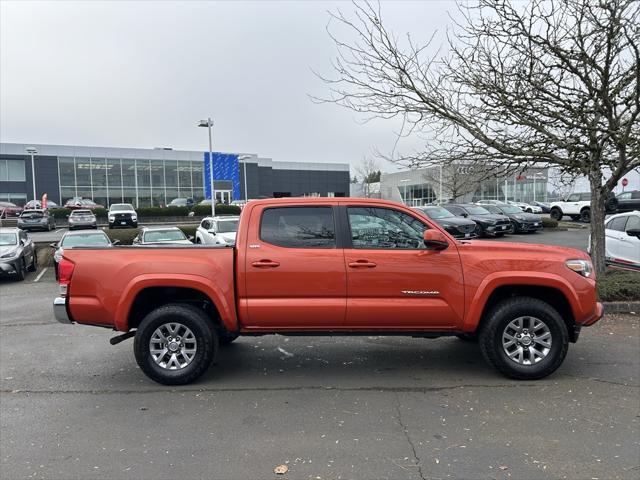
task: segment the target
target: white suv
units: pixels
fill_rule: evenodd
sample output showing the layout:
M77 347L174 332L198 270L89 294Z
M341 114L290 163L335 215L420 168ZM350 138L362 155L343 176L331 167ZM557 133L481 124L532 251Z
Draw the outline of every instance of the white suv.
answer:
M217 216L215 217L207 217L203 219L196 231L196 244L213 245L231 245L235 244L236 235L239 221L239 216Z
M550 215L552 219L559 221L566 215L570 216L574 220L580 220L584 222L590 222L590 211L591 193L588 192L584 193L573 193L567 197L564 201L552 202L550 206ZM617 200L614 195L610 195L605 206L607 213L615 213L617 209Z

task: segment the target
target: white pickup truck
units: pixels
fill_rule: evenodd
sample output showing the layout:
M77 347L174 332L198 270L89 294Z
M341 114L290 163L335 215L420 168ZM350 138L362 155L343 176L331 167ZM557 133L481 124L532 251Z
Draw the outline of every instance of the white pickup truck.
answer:
M566 215L570 216L573 220L580 220L587 223L590 222L590 211L591 193L587 192L581 193L572 193L563 201L559 201L551 203L550 208L550 217L555 220L560 221ZM616 213L617 209L617 199L612 194L608 199L605 207L607 213Z

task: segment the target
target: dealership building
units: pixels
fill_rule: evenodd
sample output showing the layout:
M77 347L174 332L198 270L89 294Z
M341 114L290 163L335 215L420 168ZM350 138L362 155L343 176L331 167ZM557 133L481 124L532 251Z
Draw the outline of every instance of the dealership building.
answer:
M137 207L164 206L176 198L193 198L195 202L211 198L209 152L175 150L165 148L149 149L6 143L0 143L0 201L9 201L21 205L34 198L39 199L46 193L49 199L61 205L75 197L81 197L105 206L115 203L130 203ZM236 200L301 196L348 196L351 173L348 164L294 162L280 162L250 154L213 152L214 193L218 201L228 203Z

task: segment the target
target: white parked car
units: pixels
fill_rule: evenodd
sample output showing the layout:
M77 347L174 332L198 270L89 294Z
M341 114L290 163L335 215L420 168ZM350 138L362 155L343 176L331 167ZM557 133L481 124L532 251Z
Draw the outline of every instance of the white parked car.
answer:
M519 207L523 212L540 214L541 212L542 214L542 208L538 206L529 204L524 202L508 201L507 203L511 205Z
M192 245L191 239L194 237L187 238L183 231L177 227L143 227L137 237L133 239L133 244L138 246L145 245L163 245L167 244L180 245Z
M236 236L239 220L239 216L223 216L219 217L205 217L196 231L196 244L213 245L231 245L235 244Z
M584 222L590 222L590 211L591 193L587 192L572 193L563 201L552 202L550 206L550 215L552 219L559 221L566 215L570 216L574 220L580 220ZM610 194L605 206L607 214L616 213L618 202L614 195Z
M640 270L640 211L634 211L611 216L607 219L605 225L605 258L608 265L622 266ZM591 251L591 238L589 238L589 251Z

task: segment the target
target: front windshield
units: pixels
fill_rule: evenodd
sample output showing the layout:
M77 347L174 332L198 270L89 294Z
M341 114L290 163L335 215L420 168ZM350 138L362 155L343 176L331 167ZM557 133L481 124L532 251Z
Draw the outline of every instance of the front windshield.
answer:
M21 214L21 218L25 218L34 219L41 218L44 216L43 212L35 211L25 211Z
M61 245L63 248L67 248L81 246L102 246L110 244L109 240L104 234L92 232L93 233L80 234L68 235L63 238Z
M505 213L509 214L522 213L521 209L515 206L509 205L505 206L500 206L500 209Z
M115 204L111 205L110 210L112 212L126 211L130 211L134 210L133 206L130 204Z
M186 237L182 231L178 229L169 229L165 230L157 230L147 231L144 235L144 242L149 243L165 242L174 241L186 240Z
M14 233L0 233L0 246L6 246L17 245L17 235Z
M474 215L485 215L490 214L490 212L484 208L479 206L465 206L464 208L469 214Z
M434 207L432 208L421 209L428 217L434 219L452 218L456 216L442 207Z
M237 232L238 226L238 220L234 220L232 221L224 221L218 222L218 232L221 233L226 233Z

